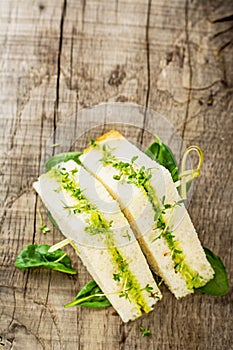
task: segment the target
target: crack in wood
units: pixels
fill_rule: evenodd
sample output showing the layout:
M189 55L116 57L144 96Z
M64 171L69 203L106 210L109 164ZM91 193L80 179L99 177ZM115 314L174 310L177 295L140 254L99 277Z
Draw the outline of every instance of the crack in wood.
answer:
M189 116L189 111L191 99L192 88L192 84L193 74L191 60L191 54L189 38L189 0L186 0L185 5L185 33L186 37L187 53L188 57L189 77L189 82L188 93L187 102L184 119L183 126L181 134L182 138L184 138L185 133L188 120Z
M43 314L44 314L45 309L42 309L40 313L39 320L38 319L37 333L39 333L39 329L41 324Z
M220 47L218 51L218 55L227 47L232 44L232 41L229 41L227 42Z
M40 168L42 156L42 141L43 127L44 113L42 113L41 120L40 130L39 147L38 167L38 177L40 174ZM38 196L36 193L35 202L33 216L33 231L32 244L35 244L35 239L37 228L37 212L38 200ZM24 298L25 298L27 291L27 286L30 272L28 269L26 272L26 278L24 288ZM43 99L43 111L45 107L45 102ZM48 299L48 295L47 293L47 297Z
M150 95L150 83L151 85L150 76L150 47L149 34L150 20L151 8L151 4L152 0L148 0L147 20L146 27L146 39L145 37L146 42L146 46L147 64L147 87L146 104L146 108L148 108Z
M115 0L115 10L116 16L118 12L118 7L119 5L118 0ZM117 20L117 16L116 17Z
M72 85L73 69L73 52L74 36L74 27L72 30L71 39L70 54L70 71L69 86L70 90L72 90Z
M82 3L82 31L84 31L85 20L85 16L86 4L86 0L83 0Z
M40 133L39 144L39 148L38 165L38 172L37 176L41 175L40 174L40 171L42 155L42 143L43 125L44 114L45 114L43 111L41 118ZM35 241L35 237L37 228L36 226L36 222L38 199L38 195L36 194L33 217L33 233L32 242L34 245ZM44 112L45 107L45 100L43 100L43 104L42 105L43 109Z
M36 198L35 197L35 202L33 216L33 232L32 243L35 244L35 238L37 227L37 218L36 220L37 214L37 210L38 200L38 196L39 195L35 194Z
M22 108L20 108L20 100L18 96L16 102L17 107L16 112L16 120L13 132L12 133L11 139L9 143L10 143L9 150L10 152L14 147L14 143L16 134L19 128L21 121L22 112ZM17 85L17 90L20 91L20 78L18 78Z
M38 305L43 306L44 308L41 313L40 316L39 323L41 323L42 317L45 311L48 311L51 317L51 319L56 329L58 338L59 340L60 346L61 344L61 331L59 327L58 323L56 319L56 314L55 314L53 309L46 304L45 304L41 301L37 301L33 300L34 303ZM39 330L39 325L38 328Z
M192 86L192 90L193 92L204 91L208 90L214 86L219 84L223 84L224 86L224 83L222 79L221 79L214 81L214 82L207 86L203 87L196 88ZM190 90L189 89L189 88L184 87L184 89Z
M119 343L120 347L120 350L123 350L125 347L126 340L129 336L133 328L133 324L131 323L127 323L127 324L122 322L120 325L120 339Z
M233 25L229 27L224 30L218 32L213 35L211 39L215 39L215 38L224 34L227 33L233 29Z
M51 317L52 321L57 331L57 333L59 340L60 345L61 343L61 332L58 323L56 319L56 315L53 310L52 307L46 304L42 301L40 300L36 300L32 297L29 294L26 299L34 302L35 304L43 307L42 311L39 318L37 329L37 333L39 333L39 329L41 322L43 313L47 310ZM15 313L15 308L12 315L6 314L4 314L8 316L12 319L11 320L7 329L8 333L14 333L16 329L20 328L24 328L26 332L33 335L38 341L42 346L44 349L44 344L42 344L42 340L33 332L29 329L17 319L14 317ZM12 290L12 287L5 286L3 287L8 288L11 290L15 293L15 291L14 287ZM16 307L16 301L15 294L14 295L14 303ZM14 336L12 342L15 338ZM0 338L1 340L1 335Z
M120 350L123 350L124 348L126 337L127 337L125 328L125 324L123 323L121 323L120 326L120 341L119 339Z
M11 320L8 326L8 330L10 330L10 329L13 324L15 317L16 306L16 302L15 289L14 288L12 289L13 295L13 310Z
M20 330L22 331L26 334L29 334L33 336L41 346L43 350L46 350L46 347L42 339L29 328L25 325L21 323L18 319L15 319L15 322L9 327L9 331L12 336L12 332L14 336L12 337L11 335L11 339L15 340L17 343L17 336L14 335L18 333L16 332ZM12 344L13 346L13 341Z
M64 0L61 14L60 27L59 46L58 50L57 65L57 73L56 92L56 98L54 106L53 126L54 130L53 137L53 142L55 145L56 141L56 133L57 121L59 105L60 89L60 83L61 63L62 46L63 42L63 35L64 23L66 12L67 4L67 0ZM55 151L53 148L53 156Z
M2 230L3 226L8 210L10 210L14 204L18 199L26 193L30 192L29 188L25 189L21 192L18 195L7 202L5 204L3 209L2 210L2 214L0 222L0 231Z
M143 141L145 129L147 114L147 112L149 105L150 92L151 84L150 73L151 75L150 66L150 45L149 34L150 20L151 8L151 4L152 0L148 0L147 11L146 31L145 39L146 45L146 52L147 72L147 91L146 96L145 109L143 118L143 122L141 136L139 141L142 146L143 142Z
M233 14L230 14L232 15L222 17L217 19L211 22L214 23L219 23L224 22L233 21Z
M50 269L49 274L48 289L47 288L46 302L45 304L47 305L48 303L50 288L51 284L51 275L52 273Z

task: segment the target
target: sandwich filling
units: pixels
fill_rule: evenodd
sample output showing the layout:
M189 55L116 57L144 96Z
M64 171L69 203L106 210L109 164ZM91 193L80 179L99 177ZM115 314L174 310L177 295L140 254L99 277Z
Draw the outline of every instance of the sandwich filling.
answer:
M138 168L135 163L137 156L133 157L130 162L125 162L120 160L113 154L113 150L106 144L100 145L97 141L93 141L92 146L102 153L102 157L100 160L104 167L111 166L117 170L117 174L113 176L114 180L138 186L147 198L152 207L154 214L154 225L153 229L155 232L155 237L151 240L152 243L159 239L164 239L169 247L171 259L173 260L175 272L180 273L183 277L189 290L200 287L206 283L201 275L192 269L186 261L186 257L180 246L178 241L172 231L172 227L169 226L169 220L165 216L166 212L169 211L171 215L175 207L181 205L183 201L179 201L172 204L165 204L165 196L161 200L157 194L155 188L151 185L150 180L152 177L152 169L144 166Z
M64 209L71 210L73 214L77 214L86 213L88 218L86 221L85 232L91 235L98 235L103 242L111 257L111 261L115 267L115 273L113 274L113 278L120 289L119 293L119 297L128 299L131 303L135 304L138 310L141 311L147 312L151 311L151 306L147 304L143 293L148 292L150 297L156 299L160 299L160 298L157 292L153 293L153 289L150 285L146 285L143 289L134 274L129 267L129 263L120 250L116 245L114 237L114 232L112 226L113 222L106 219L103 214L96 205L90 202L81 189L77 179L76 175L79 170L78 167L70 171L59 165L57 167L53 167L46 175L55 179L59 186L56 190L58 192L63 190L69 193L70 196L75 199L75 204L71 206L64 205Z

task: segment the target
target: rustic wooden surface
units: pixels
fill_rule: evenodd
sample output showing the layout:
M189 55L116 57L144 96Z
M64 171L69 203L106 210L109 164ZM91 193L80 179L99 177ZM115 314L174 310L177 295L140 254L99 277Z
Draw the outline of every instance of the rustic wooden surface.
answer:
M233 281L232 266L232 208L233 68L232 64L233 50L233 10L232 1L176 0L170 2L163 0L120 1L70 0L7 1L1 0L0 11L0 60L1 170L1 236L2 242L0 348L5 350L78 349L92 350L149 349L233 349L232 341L233 329L232 287L226 296L217 298L196 294L178 301L162 286L164 297L152 313L134 322L124 325L112 308L97 311L83 308L63 309L64 303L71 300L80 288L90 277L70 247L66 247L79 273L76 278L42 269L23 272L14 267L14 260L25 245L35 242L53 244L63 237L55 228L45 236L38 232L40 208L44 221L51 227L41 203L32 189L32 184L39 174L48 154L45 145L58 125L68 120L74 131L83 128L78 111L102 102L117 101L122 103L130 101L152 108L166 117L176 128L187 144L199 144L204 151L205 159L202 175L198 182L189 210L203 244L221 256L227 268L231 286ZM147 144L145 135L132 128L130 136L132 141ZM140 122L149 131L154 119L145 113ZM142 337L139 329L140 325L151 330L151 337Z

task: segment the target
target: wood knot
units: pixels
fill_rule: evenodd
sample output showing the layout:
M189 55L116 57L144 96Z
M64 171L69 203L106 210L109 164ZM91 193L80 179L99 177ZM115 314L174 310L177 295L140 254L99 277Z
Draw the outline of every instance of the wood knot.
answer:
M115 70L112 71L108 81L108 84L111 86L115 86L117 87L122 84L123 81L126 76L126 72L125 72L123 67L119 65L117 65Z
M41 13L45 8L45 5L41 3L39 3L38 7Z

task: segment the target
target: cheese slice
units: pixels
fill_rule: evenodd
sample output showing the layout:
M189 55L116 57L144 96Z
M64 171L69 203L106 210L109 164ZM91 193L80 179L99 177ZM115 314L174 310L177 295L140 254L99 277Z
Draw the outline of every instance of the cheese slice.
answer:
M80 159L84 167L99 179L118 202L135 233L143 251L153 271L161 277L174 295L179 298L191 293L197 288L204 285L213 278L214 272L207 259L189 215L183 204L168 170L151 159L123 137L119 132L112 130L102 136L86 149Z
M153 305L161 298L161 294L153 277L146 260L126 218L121 211L117 202L113 199L104 186L82 167L75 162L71 160L59 164L48 172L40 176L34 187L64 235L76 245L80 258L93 278L119 314L124 322L138 318L145 312L149 312L153 309Z

